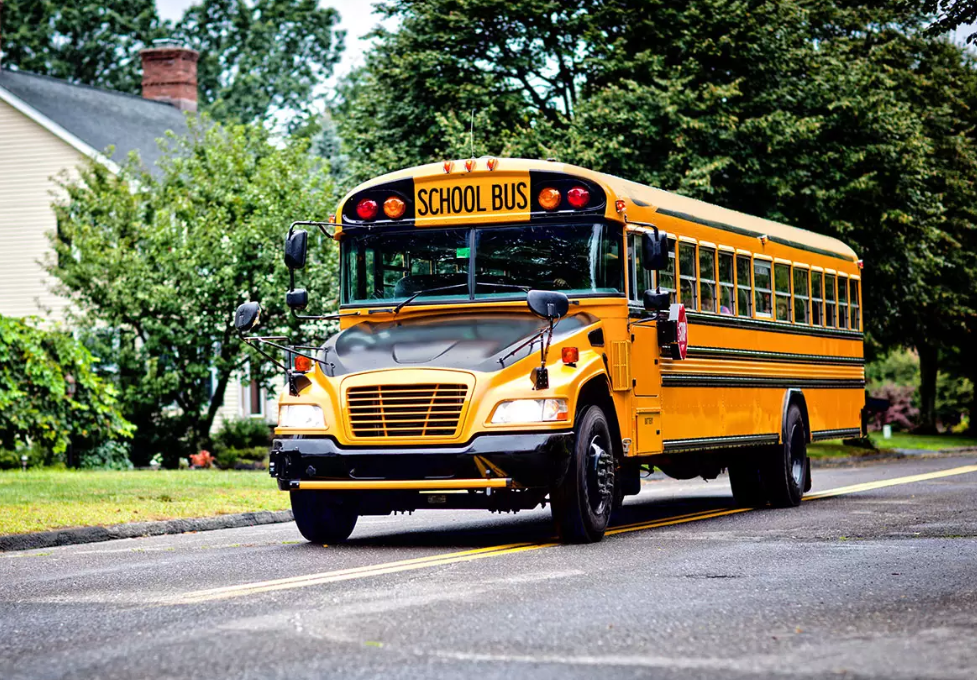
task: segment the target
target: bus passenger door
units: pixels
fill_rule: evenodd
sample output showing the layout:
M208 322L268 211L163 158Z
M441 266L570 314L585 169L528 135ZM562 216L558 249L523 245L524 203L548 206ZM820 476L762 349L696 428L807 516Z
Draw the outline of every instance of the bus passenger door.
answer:
M633 400L635 419L635 432L634 453L640 455L662 452L661 401L661 381L660 350L658 345L657 322L646 322L632 326L632 352Z

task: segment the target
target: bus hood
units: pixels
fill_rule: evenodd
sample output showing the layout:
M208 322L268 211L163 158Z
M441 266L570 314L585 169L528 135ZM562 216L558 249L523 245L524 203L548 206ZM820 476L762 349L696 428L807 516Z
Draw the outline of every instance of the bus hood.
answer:
M546 322L528 313L475 312L470 314L412 317L379 323L363 322L341 332L327 341L320 356L328 366L326 374L332 376L390 368L423 367L452 368L487 372L500 370L504 366L500 361L516 347L545 326ZM568 336L596 323L597 318L583 311L561 319L555 328L554 340ZM509 365L539 350L539 344L535 343L504 360Z

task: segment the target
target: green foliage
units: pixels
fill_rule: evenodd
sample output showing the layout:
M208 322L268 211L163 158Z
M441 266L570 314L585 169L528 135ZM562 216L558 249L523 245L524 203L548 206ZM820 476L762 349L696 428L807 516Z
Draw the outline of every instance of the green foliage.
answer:
M867 386L871 389L878 387L884 384L892 384L898 386L912 386L918 384L919 378L919 360L917 355L911 351L903 348L897 348L882 358L868 363L865 369Z
M298 119L306 118L316 104L316 87L330 75L342 52L344 32L335 30L340 16L335 9L320 7L316 0L203 0L189 8L175 29L175 35L200 52L198 67L198 86L205 109L217 120L245 122L265 122L277 112L286 111L299 114Z
M130 436L134 428L121 415L114 386L96 374L96 358L67 332L42 330L23 320L0 316L0 448L11 449L34 442L57 454L63 453L71 443L83 447L107 439ZM69 385L73 379L75 393L69 397Z
M159 22L155 0L5 0L2 11L3 49L3 65L74 82L138 94L140 90L141 69L138 51L151 45L152 40L165 35L165 29Z
M74 300L81 313L73 320L100 355L112 357L127 417L138 426L132 449L133 462L141 466L158 451L169 466L208 443L210 428L231 379L240 379L249 356L232 326L234 309L249 298L261 302L269 334L286 334L299 326L283 306L288 277L282 262L283 237L288 224L296 218L325 218L331 211L331 183L307 152L307 142L272 143L262 126L215 125L204 117L191 120L187 139L168 138L159 178L143 172L134 157L117 176L95 163L82 168L79 180L63 184L66 198L57 203L58 231L51 238L58 257L49 270L60 282L60 291ZM313 237L306 286L319 309L329 308L335 298L336 253L333 241ZM266 382L273 371L257 362L250 367L253 378Z
M929 28L930 33L938 35L958 28L962 26L973 26L977 21L977 0L926 0L925 5L927 10L935 15L935 19ZM967 37L967 42L973 44L977 39L977 33L970 33Z
M269 454L269 449L267 445L242 448L225 448L219 449L215 457L218 468L226 470L265 467L264 462Z
M734 4L721 0L628 0L567 3L499 0L387 0L380 9L398 25L397 31L379 30L365 66L346 80L336 112L350 183L401 167L449 157L467 157L469 112L475 110L475 154L553 157L840 238L854 247L867 264L863 294L867 330L876 348L958 337L964 320L973 315L977 275L974 259L977 153L974 139L977 75L971 60L959 47L920 32L927 18L920 3L767 1Z
M110 440L103 442L94 448L79 453L79 468L84 469L117 470L130 470L134 468L129 458L129 450L128 446L120 442Z
M271 430L268 424L261 419L253 418L238 418L225 421L213 437L215 445L220 448L229 449L243 449L261 446L267 447L271 442Z

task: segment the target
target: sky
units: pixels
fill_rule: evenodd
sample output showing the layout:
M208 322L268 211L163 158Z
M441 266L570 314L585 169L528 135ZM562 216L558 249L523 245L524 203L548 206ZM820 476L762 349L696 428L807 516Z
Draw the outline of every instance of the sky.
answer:
M356 66L362 64L364 53L370 42L362 38L379 22L379 17L372 13L373 0L321 0L321 6L336 8L339 12L341 20L338 28L346 31L345 50L341 61L335 70L331 81L335 81ZM174 21L180 19L185 9L193 4L196 0L155 0L160 17Z

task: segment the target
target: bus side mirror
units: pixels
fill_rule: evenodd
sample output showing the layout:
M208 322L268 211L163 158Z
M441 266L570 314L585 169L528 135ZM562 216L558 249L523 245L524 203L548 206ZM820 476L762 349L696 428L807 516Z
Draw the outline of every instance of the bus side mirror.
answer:
M300 270L304 268L306 263L307 254L308 232L304 230L296 230L287 237L285 244L284 261L287 267L291 270Z
M308 304L308 292L304 289L294 289L286 292L286 303L289 308L294 311L300 311L305 309Z
M540 317L551 321L561 318L567 314L569 309L569 299L565 294L554 291L530 290L527 295L527 303L531 312Z
M644 291L643 296L643 306L646 311L658 311L669 308L670 303L670 293L666 292L662 292L658 293L653 290L649 289Z
M250 331L257 325L261 310L258 302L248 302L239 306L235 314L234 324L236 329L241 333L245 333Z
M642 265L644 269L654 271L660 271L668 268L669 263L667 237L666 233L656 230L654 234L645 232L642 236Z

